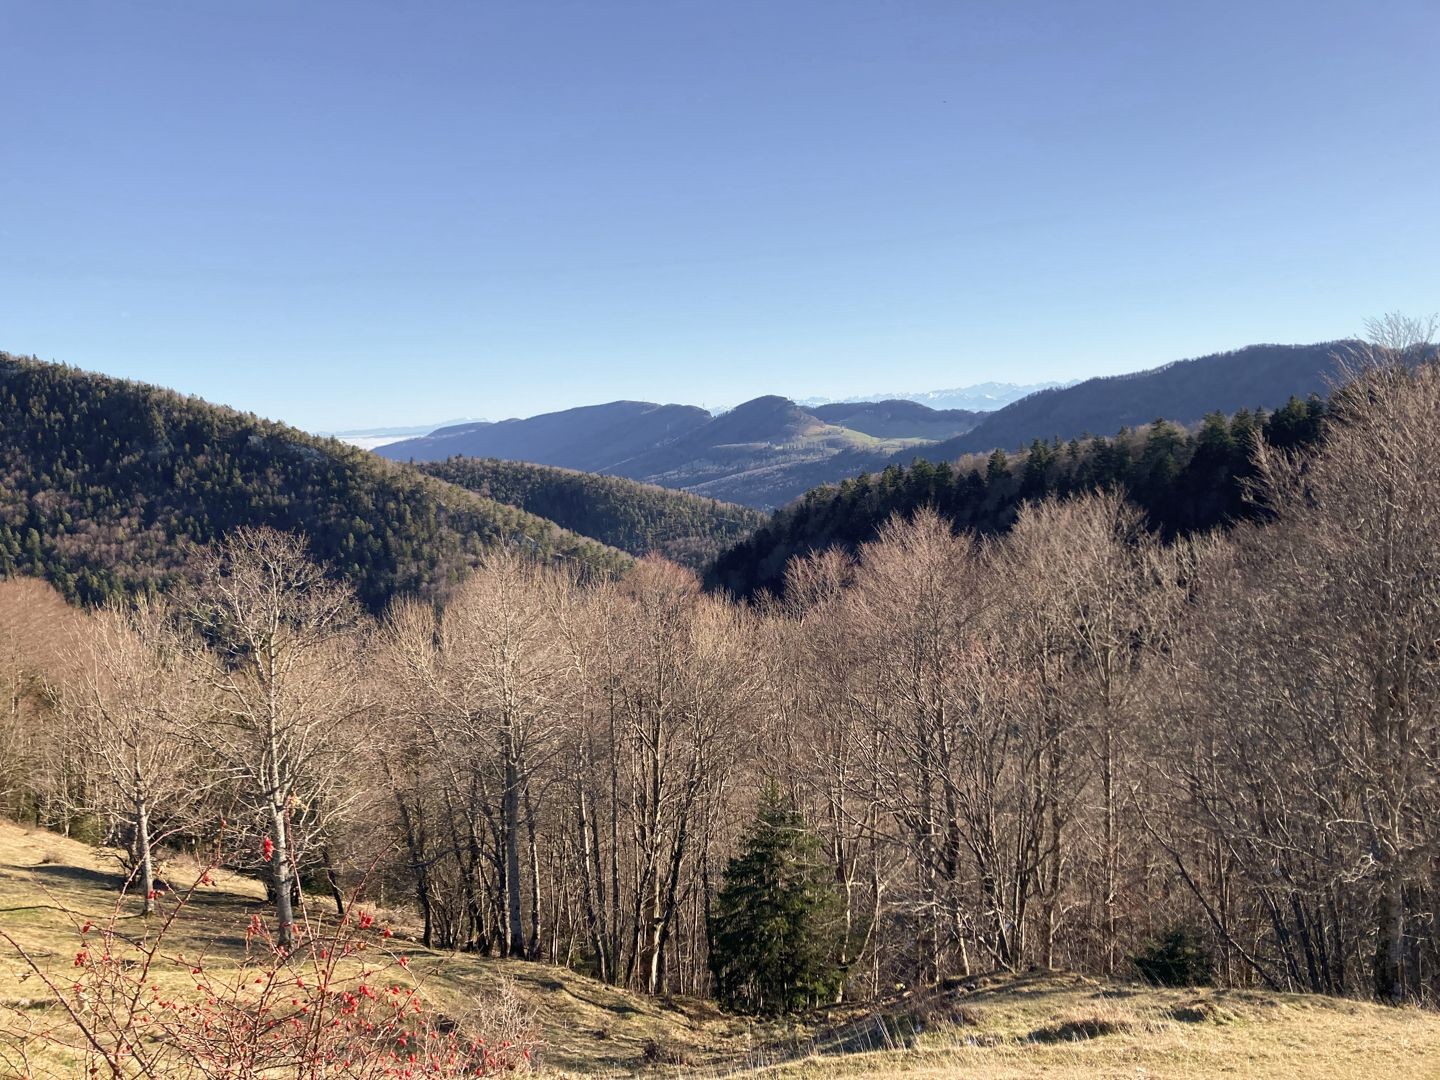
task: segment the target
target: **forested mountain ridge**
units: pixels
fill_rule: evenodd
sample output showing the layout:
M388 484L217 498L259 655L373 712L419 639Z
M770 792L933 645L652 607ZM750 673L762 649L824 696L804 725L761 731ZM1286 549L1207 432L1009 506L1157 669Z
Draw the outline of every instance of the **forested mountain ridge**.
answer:
M962 409L937 409L906 399L887 399L873 402L833 403L806 407L810 413L822 420L879 438L946 439L970 430L986 416L984 412Z
M553 521L571 531L639 556L655 552L699 571L722 550L739 541L766 521L766 515L754 509L624 478L520 462L458 457L419 465L423 472Z
M377 454L394 460L435 461L455 456L516 460L594 472L609 471L617 463L667 443L711 421L708 411L694 406L631 401L616 401L518 419L456 425L436 430L428 435L396 442L376 449Z
M875 436L825 421L786 398L772 395L757 398L714 416L689 406L664 406L640 402L616 402L496 424L463 425L378 448L376 453L396 460L435 461L460 456L522 461L603 473L763 509L784 503L819 483L882 464L891 453L924 440ZM942 420L948 433L966 425ZM923 406L911 405L911 409L939 416ZM842 411L859 414L860 406L846 406Z
M1344 353L1357 343L1341 341L1306 345L1252 345L1238 350L1171 362L1156 368L1120 375L1094 378L1068 386L1038 391L984 417L969 431L919 452L930 461L948 461L967 453L1022 449L1035 439L1068 439L1107 434L1148 423L1159 416L1186 427L1213 413L1233 414L1243 409L1276 409L1292 397L1325 396L1340 376ZM911 457L902 452L894 460L906 464Z
M398 594L437 595L473 565L487 546L504 538L604 573L626 565L623 553L565 531L551 522L350 446L163 389L0 352L0 575L32 574L48 578L70 599L94 603L116 595L162 587L184 568L190 545L210 542L240 524L261 524L305 535L314 554L352 580L362 601L376 610Z
M1218 412L1206 417L1194 434L1163 420L1104 439L1034 441L1027 453L1013 455L998 451L937 464L921 459L813 489L796 502L775 512L768 523L718 557L706 572L706 585L750 597L762 589L780 592L790 558L835 547L853 553L892 516L931 506L957 527L994 535L1007 530L1024 501L1117 488L1146 513L1148 525L1166 535L1197 531L1255 516L1260 509L1246 500L1246 483L1254 474L1252 446L1257 438L1280 450L1312 445L1321 438L1327 406L1317 395L1305 401L1295 398L1272 414L1242 410L1228 418Z
M713 416L699 407L624 400L503 421L456 424L375 448L376 453L395 460L437 461L456 456L522 461L642 479L683 466L688 457L725 446L769 447L772 464L787 461L786 444L828 425L878 439L939 440L968 430L985 414L966 410L939 410L908 400L835 403L803 407L784 397L767 394Z
M1021 450L1036 440L1081 439L1145 425L1159 417L1188 428L1209 414L1280 408L1292 397L1325 396L1342 373L1344 355L1356 342L1329 342L1305 345L1255 345L1130 373L1040 390L992 412L938 410L910 399L801 405L777 395L761 396L713 417L699 409L640 402L617 402L495 424L460 425L377 449L377 453L397 460L441 460L456 455L518 460L606 473L767 510L785 505L814 487L921 458L948 463L966 454Z

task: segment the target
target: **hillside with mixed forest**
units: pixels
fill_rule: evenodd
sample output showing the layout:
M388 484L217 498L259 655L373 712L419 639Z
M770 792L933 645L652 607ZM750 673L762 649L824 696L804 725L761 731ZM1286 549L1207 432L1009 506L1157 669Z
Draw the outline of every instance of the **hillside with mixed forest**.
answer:
M918 460L813 489L798 501L775 512L765 525L718 557L707 571L707 584L744 596L783 589L785 568L793 557L835 548L854 554L893 514L908 515L925 506L937 510L956 527L987 535L1001 534L1012 525L1023 502L1100 490L1119 490L1144 511L1149 526L1168 537L1253 518L1263 510L1247 498L1247 482L1254 477L1253 450L1257 439L1274 448L1288 450L1312 445L1321 437L1327 405L1315 396L1305 401L1295 398L1272 414L1242 410L1227 418L1219 412L1206 417L1194 433L1163 420L1107 438L1034 441L1027 452L967 456L954 463Z
M1186 427L1213 413L1232 414L1244 409L1277 409L1292 397L1325 396L1341 377L1344 355L1354 342L1330 342L1310 345L1259 345L1175 362L1135 373L1090 379L1065 387L1041 390L988 415L967 432L924 449L924 456L931 461L952 460L967 453L1022 449L1036 439L1068 439L1110 434L1151 422L1159 416Z
M0 576L44 576L69 598L93 604L123 594L157 590L181 574L193 546L214 541L238 525L266 525L305 536L314 555L353 582L361 601L376 610L399 594L438 595L472 567L489 545L506 540L598 573L616 571L628 561L623 553L560 528L550 521L352 447L164 389L0 353Z
M460 457L419 465L422 472L553 521L567 529L638 556L654 552L698 570L710 560L763 524L767 516L754 509L618 477L520 462Z
M980 978L1065 980L1100 996L1014 1028L1009 1048L1171 1031L1133 1012L1132 978L1177 991L1175 1023L1208 1023L1226 1003L1197 1004L1202 985L1273 998L1301 993L1413 1006L1437 1000L1440 947L1433 925L1440 616L1440 366L1413 363L1417 351L1375 347L1373 368L1325 402L1296 400L1275 414L1212 415L1194 435L1162 422L1111 438L884 473L809 500L812 515L777 519L762 559L790 556L783 599L747 605L664 559L639 559L623 575L582 580L513 546L489 554L440 602L403 602L376 619L354 603L353 580L324 573L296 537L250 520L205 548L191 585L152 604L82 609L32 579L0 585L0 809L16 819L104 847L121 872L96 879L127 915L217 908L219 881L247 880L238 916L249 924L242 980L182 965L180 990L199 988L194 1037L261 1015L225 987L281 985L278 1016L342 1010L329 1050L350 1052L344 1018L371 1019L372 1000L328 960L361 943L376 963L404 932L408 961L550 963L651 1003L706 998L709 1014L815 1017L839 1003L871 1017L933 997L973 1035ZM50 960L93 1002L126 1002L132 940L66 916L51 924L83 940L10 965L43 973ZM5 873L40 881L60 860L29 851ZM439 1018L411 1032L423 1042L468 1018ZM183 857L199 890L187 897L173 868ZM480 1015L470 1030L492 1039L497 1018ZM57 1039L76 1035L53 1011ZM944 1020L918 1014L908 1032Z
M23 1054L128 1048L138 1024L167 1055L215 1036L243 1045L257 1018L282 1017L281 1041L319 1015L314 1060L390 1051L366 1026L390 1021L372 996L381 972L391 998L439 968L484 978L488 957L543 994L633 995L658 1025L637 1066L702 1060L704 1045L790 1015L801 1025L841 1007L863 1027L822 1021L803 1038L846 1049L871 1025L915 1037L955 1020L982 1051L1075 1043L1133 1056L1147 1042L1302 994L1423 1007L1439 989L1433 886L1440 570L1440 369L1414 348L1378 346L1353 385L1267 413L1211 414L1193 433L1163 420L1104 439L1034 441L1027 452L884 470L808 496L720 560L709 591L683 566L641 558L620 574L578 576L516 543L484 551L454 588L374 614L355 602L369 566L327 574L295 532L268 528L327 444L277 440L284 432L197 402L20 360L5 368L6 430L50 456L44 484L9 457L7 493L23 480L34 503L111 512L123 487L89 459L113 460L127 482L167 459L184 506L218 524L198 458L231 462L238 521L195 555L187 585L146 604L83 608L34 579L0 584L0 812L101 848L120 872L78 878L112 893L114 918L61 907L49 944L0 924L0 946L45 989L94 1001L113 1044L76 1030L75 1013L47 1006L9 1042ZM402 1037L435 1047L464 1027L483 1066L492 1045L530 1047L538 1014L429 1014L419 995L404 1001ZM144 964L225 904L253 947L229 955L186 936L176 982L157 987ZM555 497L553 479L482 461L464 479L512 498ZM61 858L19 840L5 878L64 883ZM682 998L715 1024L701 1041L679 1040L660 1014ZM981 994L988 979L1063 1010L1005 1020L1015 1001ZM634 1026L602 1027L584 1054L556 1020L568 1053L606 1056ZM648 520L594 514L587 527L633 535L666 519L660 506ZM151 484L130 485L140 513L179 513ZM395 474L483 505L491 500L408 468ZM239 465L243 446L278 457L266 479ZM171 987L188 1001L173 1013L132 1008ZM114 930L130 914L164 914L135 940ZM77 434L74 455L55 451L62 416ZM783 574L783 596L744 603ZM534 978L538 961L570 970Z

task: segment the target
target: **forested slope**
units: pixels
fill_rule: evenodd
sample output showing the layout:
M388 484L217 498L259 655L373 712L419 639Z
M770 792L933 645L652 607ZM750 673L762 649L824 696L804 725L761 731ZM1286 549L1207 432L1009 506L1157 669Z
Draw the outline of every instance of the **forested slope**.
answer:
M1094 378L1069 386L1038 391L989 415L967 432L924 449L923 456L932 461L948 461L966 453L987 453L996 448L1012 451L1027 446L1035 439L1066 439L1113 434L1123 428L1138 426L1162 417L1181 425L1192 425L1213 412L1232 414L1244 409L1276 409L1293 396L1326 395L1342 373L1342 358L1355 342L1330 342L1310 345L1253 345L1237 350L1169 363L1152 369L1122 375ZM910 456L896 455L897 462L908 462Z
M1320 438L1326 406L1317 396L1305 401L1294 399L1273 414L1242 411L1229 418L1214 413L1193 433L1163 421L1107 438L1032 443L1029 453L1010 455L997 451L986 458L974 454L953 464L917 460L907 468L894 463L882 471L815 488L796 502L775 512L769 522L716 559L707 572L707 584L749 597L761 589L781 590L786 563L796 555L838 546L852 552L892 516L930 505L959 527L993 535L1009 528L1022 501L1116 487L1144 510L1152 526L1168 535L1208 528L1256 513L1245 497L1245 480L1252 475L1251 446L1257 436L1282 449L1307 445Z
M772 395L750 400L714 417L692 407L621 401L494 424L459 425L378 448L376 453L396 461L437 462L456 457L517 461L607 474L764 510L790 501L815 485L884 465L893 452L966 430L978 414L936 411L912 402L861 403L819 407L847 422L831 422L785 398Z
M571 531L635 555L655 552L696 569L767 521L762 511L617 477L511 461L458 457L441 462L425 463L418 467L424 472L482 495L553 521Z
M579 407L525 418L455 425L377 448L377 454L394 460L439 461L456 456L517 460L589 471L605 471L618 462L649 451L706 425L712 420L708 411L695 406L632 401L616 401L597 405Z
M314 554L350 578L364 603L377 609L398 593L436 594L473 564L487 545L506 538L602 572L625 565L624 554L573 534L535 515L475 494L349 446L163 389L0 353L0 577L18 573L45 576L70 598L95 603L117 594L160 587L181 569L193 544L210 542L240 524L266 525L306 535Z
M878 401L828 404L808 407L808 412L825 422L848 428L878 438L905 438L939 440L955 436L971 429L986 416L983 412L961 409L938 410L911 400L890 399Z

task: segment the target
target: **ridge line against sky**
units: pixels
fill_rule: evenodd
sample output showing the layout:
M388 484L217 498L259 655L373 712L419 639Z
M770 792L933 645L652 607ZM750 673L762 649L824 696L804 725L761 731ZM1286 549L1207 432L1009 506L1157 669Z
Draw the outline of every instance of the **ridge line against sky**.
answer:
M971 408L977 411L993 411L1036 390L1066 386L1070 383L1004 384L990 382L968 387L959 387L928 391L880 392L843 399L816 397L792 399L801 409L830 404L857 404L891 400L914 401L927 405L932 400L967 396L978 399L980 390L993 389L1003 391L991 400L958 405L946 403L930 406L937 409ZM391 425L316 431L312 434L338 438L369 448L412 436L429 434L442 428L471 424L486 424L508 419L529 419L534 417L465 417L424 424L416 424L399 421ZM744 402L732 402L718 405L694 403L715 415L729 410Z
M0 3L0 147L0 347L179 389L313 430L387 426L427 415L523 416L619 398L730 403L767 393L856 397L875 387L1051 382L1130 371L1259 342L1313 342L1347 337L1378 312L1440 308L1440 81L1432 76L1440 9L1432 0L1183 5L1107 2L728 3L437 2L408 8L368 0L230 5L82 0L64 5Z

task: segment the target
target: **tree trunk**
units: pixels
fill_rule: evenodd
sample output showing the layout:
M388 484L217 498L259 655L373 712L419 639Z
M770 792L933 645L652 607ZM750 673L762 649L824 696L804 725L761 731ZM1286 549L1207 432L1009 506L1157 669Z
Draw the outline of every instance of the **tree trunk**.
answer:
M426 859L425 840L417 823L417 817L412 815L402 796L396 788L395 798L405 841L413 870L417 902L423 919L422 943L427 950L434 945L434 922L430 892L429 868Z
M502 804L506 920L507 924L507 955L517 957L526 956L526 947L522 905L522 881L520 865L519 808L519 769L513 753L507 749L504 767L504 788Z
M531 904L530 932L528 946L524 954L530 960L540 960L540 955L542 904L540 863L538 844L536 835L534 810L527 790L525 799L526 809L526 830L530 870Z
M142 898L142 914L147 917L155 912L155 889L150 835L149 810L143 784L137 772L135 799L135 840L140 893Z
M339 882L338 871L334 863L333 854L330 848L327 844L323 851L326 879L335 903L338 917L343 918L345 914L344 896Z
M604 907L604 886L595 845L592 841L593 829L583 783L577 783L577 802L576 806L582 891L588 934L595 957L597 976L601 982L611 982L613 978L611 961L599 914Z
M274 849L271 853L271 877L277 924L276 945L288 951L294 947L294 921L292 867L284 809L271 806L271 827Z
M1393 868L1388 868L1377 907L1377 941L1374 965L1374 981L1376 996L1381 1002L1398 1005L1404 998L1403 962L1405 929L1405 909L1403 899L1403 884L1399 873Z

